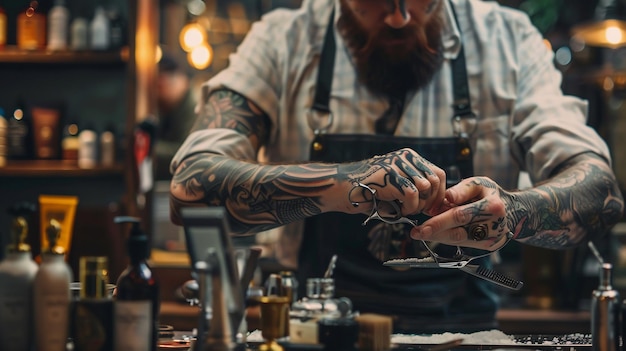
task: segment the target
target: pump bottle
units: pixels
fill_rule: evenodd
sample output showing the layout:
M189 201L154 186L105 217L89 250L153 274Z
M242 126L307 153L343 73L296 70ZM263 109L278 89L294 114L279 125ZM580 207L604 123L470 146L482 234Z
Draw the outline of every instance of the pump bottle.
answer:
M70 305L71 298L70 285L72 281L72 272L65 260L65 253L63 247L57 245L61 230L61 224L55 219L51 219L46 231L48 237L49 247L42 251L42 262L34 280L34 318L36 351L65 351L67 343Z
M26 217L36 211L33 203L21 203L12 207L9 212L13 216L11 232L12 236L5 259L0 264L0 344L3 351L18 351L29 350L32 345L32 301L33 283L38 267L32 258L30 246L26 242L28 230L28 224Z
M129 265L120 275L117 281L117 293L114 308L115 339L114 350L119 351L129 350L144 351L153 351L157 350L159 303L159 285L153 273L146 260L149 256L148 238L140 227L140 219L133 217L119 216L114 219L116 223L132 223L127 243L129 259Z

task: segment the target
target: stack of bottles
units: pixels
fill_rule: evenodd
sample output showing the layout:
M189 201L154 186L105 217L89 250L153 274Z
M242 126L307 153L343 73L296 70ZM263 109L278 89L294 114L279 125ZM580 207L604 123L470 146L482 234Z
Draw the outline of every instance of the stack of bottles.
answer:
M95 51L118 50L127 44L125 21L116 7L98 4L88 12L83 8L67 8L72 3L65 0L54 0L47 10L42 6L48 3L36 1L24 1L24 6L16 13L9 13L0 5L0 50L13 45L22 50L36 51L41 50L56 51L75 50L91 50ZM7 27L9 23L15 23L15 38L8 38L7 33L12 32ZM9 17L15 18L9 22Z
M99 130L91 123L86 123L81 126L74 121L68 119L60 102L57 106L39 106L33 105L28 108L18 101L16 108L10 114L0 107L0 167L4 166L9 160L30 160L34 159L61 160L65 163L72 164L84 169L88 169L96 167L111 167L115 165L118 159L120 145L115 126L110 124Z
M136 350L157 351L159 302L159 285L146 261L148 254L148 239L139 226L139 219L132 217L116 217L116 223L132 225L128 241L129 266L120 274L114 293L109 282L107 256L80 256L79 282L73 282L73 272L66 262L66 251L58 244L62 230L62 222L52 218L45 225L48 246L42 249L41 263L37 264L33 259L30 247L27 243L28 219L36 210L33 204L18 204L9 209L12 217L11 240L5 259L0 262L0 343L3 351L64 351L68 349L79 351L115 351ZM80 286L78 297L74 295L71 286Z

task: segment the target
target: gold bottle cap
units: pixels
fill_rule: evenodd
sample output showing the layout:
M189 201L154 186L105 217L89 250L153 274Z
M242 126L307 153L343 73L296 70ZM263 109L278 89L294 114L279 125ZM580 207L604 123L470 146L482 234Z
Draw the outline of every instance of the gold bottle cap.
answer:
M51 219L47 228L46 229L46 233L48 241L48 247L45 252L60 255L64 255L65 251L63 247L59 246L58 243L60 237L61 231L61 226L60 222L53 218Z
M28 224L25 218L21 216L16 216L13 221L11 230L12 236L11 244L7 247L9 252L30 252L30 246L25 242L27 237L28 229Z
M104 256L84 256L80 258L79 268L81 288L80 293L80 298L107 298L108 268L108 259Z

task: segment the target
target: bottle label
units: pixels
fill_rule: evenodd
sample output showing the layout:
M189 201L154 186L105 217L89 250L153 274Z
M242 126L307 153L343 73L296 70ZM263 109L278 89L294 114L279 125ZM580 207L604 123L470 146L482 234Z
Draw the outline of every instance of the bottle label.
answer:
M112 350L113 340L113 301L109 299L90 299L87 298L76 301L73 319L73 329L74 351L108 351Z
M152 336L153 326L152 309L150 300L138 301L126 301L116 300L114 309L115 334L115 350L134 351L150 351L153 338Z
M30 329L29 322L30 312L29 303L30 295L7 295L6 290L0 300L0 345L8 346L14 347L14 349L24 349L28 343L29 339L28 332Z
M69 294L47 294L40 297L41 299L35 306L38 310L34 312L39 316L35 322L37 325L37 343L41 345L55 346L60 350L64 348L67 342L69 303Z

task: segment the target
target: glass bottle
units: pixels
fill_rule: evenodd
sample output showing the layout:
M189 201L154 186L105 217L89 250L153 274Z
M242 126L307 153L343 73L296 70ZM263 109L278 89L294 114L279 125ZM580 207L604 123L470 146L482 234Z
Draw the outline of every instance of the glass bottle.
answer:
M84 129L79 132L78 138L79 142L78 155L78 164L79 168L83 168L87 169L94 168L97 164L98 158L97 145L97 141L98 137L95 131L90 126L86 126Z
M110 47L110 23L105 11L102 6L98 6L95 11L94 17L91 22L89 27L90 39L90 48L93 50L108 50Z
M106 167L110 167L115 164L116 156L116 140L114 131L112 127L110 127L100 134L100 162L102 166Z
M32 158L32 137L30 120L21 104L13 111L13 113L9 118L7 127L8 137L7 141L8 145L8 153L9 159L28 159Z
M68 43L69 18L70 18L69 10L65 5L65 0L55 0L54 5L50 10L48 16L48 35L47 48L50 50L63 50L67 49Z
M80 50L87 50L89 46L88 43L88 22L86 18L80 17L78 16L73 19L71 23L70 34L70 48L77 51Z
M113 301L107 294L108 272L108 258L103 256L85 256L80 258L79 266L80 286L80 297L74 303L74 309L72 313L72 329L71 336L73 340L73 350L78 351L109 351L113 349Z
M2 6L0 6L0 50L4 49L6 45L7 39L7 17L6 12Z
M79 129L78 124L74 122L69 122L63 129L61 146L62 152L62 159L69 163L77 163L78 158L79 142Z
M39 12L38 5L38 1L31 1L26 9L18 14L17 21L17 44L20 49L27 50L34 50L45 49L46 39L46 17L43 13Z
M114 310L115 330L115 350L155 351L157 349L159 304L159 285L153 273L146 260L149 256L148 238L140 227L140 222L138 218L121 216L115 218L115 223L133 223L127 243L130 264L120 275L117 281L117 291Z

